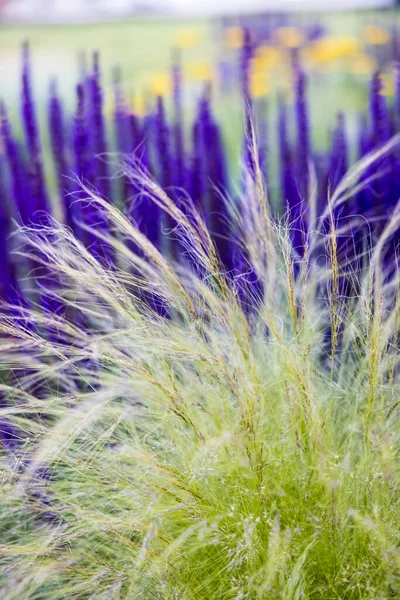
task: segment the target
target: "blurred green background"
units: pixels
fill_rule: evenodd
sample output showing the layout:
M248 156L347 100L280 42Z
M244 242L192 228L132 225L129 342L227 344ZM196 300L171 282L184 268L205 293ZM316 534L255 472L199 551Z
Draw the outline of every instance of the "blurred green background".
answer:
M0 96L5 102L12 119L18 129L20 82L21 44L28 40L31 48L34 89L46 149L45 111L51 79L55 77L66 109L71 115L74 108L75 86L85 65L89 63L93 51L100 51L104 88L106 92L104 109L108 117L112 116L112 90L113 70L117 67L121 69L124 90L133 110L140 114L146 111L156 94L171 95L170 74L173 48L180 48L185 77L185 117L188 123L206 81L213 80L214 108L222 123L225 137L233 165L239 161L242 130L242 108L237 85L224 90L217 79L220 64L229 65L233 71L237 68L240 52L240 42L235 41L235 30L240 23L258 30L273 26L273 14L246 18L179 20L148 18L123 22L77 25L22 26L0 25ZM326 147L338 110L345 110L350 136L359 126L359 115L368 107L368 85L373 69L380 67L390 83L393 74L394 44L400 29L399 12L394 10L293 14L288 21L289 28L306 34L312 24L321 26L329 40L335 40L336 49L328 60L315 59L316 45L309 46L311 58L304 52L309 74L309 98L314 143L317 150ZM260 95L260 100L268 104L271 148L276 144L276 101L279 94L286 94L290 103L290 81L280 62L282 55L268 72L268 84ZM365 34L371 27L387 33L387 40L374 39L373 33ZM355 46L354 50L342 51L350 41ZM393 93L393 85L389 83L387 93L389 100Z

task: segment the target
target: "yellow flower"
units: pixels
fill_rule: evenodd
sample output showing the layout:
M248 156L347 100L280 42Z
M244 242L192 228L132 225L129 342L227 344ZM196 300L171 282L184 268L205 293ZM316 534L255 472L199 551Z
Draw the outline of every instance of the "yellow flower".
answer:
M302 31L295 27L283 27L277 28L274 32L274 36L278 44L284 47L289 48L297 48L303 45L305 37Z
M357 75L370 75L376 70L377 66L375 59L367 54L362 52L358 52L352 58L349 64L349 70L353 73Z
M192 48L198 45L201 40L202 36L202 32L198 29L194 28L182 28L178 30L174 40L174 46L181 49L187 49Z
M266 73L258 71L254 71L250 73L250 93L253 98L260 98L268 94L270 90Z
M152 77L150 83L150 92L156 96L166 96L170 94L172 89L172 84L170 75L166 74L159 74Z
M230 27L226 29L226 42L229 47L237 49L242 47L244 42L244 30L240 27Z
M394 95L394 81L392 76L388 74L382 74L381 76L382 84L381 95L388 97L390 97Z
M369 25L364 27L363 32L363 36L367 44L374 45L387 45L390 41L390 33L386 30L380 27L373 25Z
M264 70L268 69L273 68L279 65L282 59L280 51L275 48L270 46L265 45L257 48L254 59L255 69L258 70Z
M132 101L132 110L133 114L139 117L143 117L148 113L147 104L145 98L142 94L138 95L134 95Z
M107 99L103 106L103 112L107 119L112 117L115 107L114 101L110 99Z
M214 72L212 66L206 61L194 61L188 65L187 71L187 75L189 78L201 81L211 81L214 76Z
M313 43L308 50L308 56L316 62L327 62L336 60L353 55L359 50L359 42L355 37L349 36L329 36Z

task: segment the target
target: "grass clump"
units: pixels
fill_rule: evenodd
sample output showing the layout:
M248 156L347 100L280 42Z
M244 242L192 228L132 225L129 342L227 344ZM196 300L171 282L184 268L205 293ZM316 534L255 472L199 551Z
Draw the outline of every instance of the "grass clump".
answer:
M398 225L398 212L364 255L352 259L333 212L350 195L356 181L357 168L339 185L327 218L308 232L305 254L298 256L290 241L290 228L273 220L259 179L248 178L243 210L230 211L247 254L248 273L235 278L222 271L207 229L193 208L183 211L143 172L139 177L149 196L177 222L175 233L186 253L185 267L163 257L121 213L90 192L92 202L104 210L116 233L106 240L119 255L119 265L107 270L66 230L60 227L25 232L32 257L49 265L59 279L57 294L64 309L58 314L29 311L4 312L1 321L3 336L2 364L13 373L1 389L7 402L1 410L2 423L14 432L4 457L1 521L1 596L4 600L119 599L251 600L388 599L400 596L399 393L399 282L393 254L388 268L388 248Z

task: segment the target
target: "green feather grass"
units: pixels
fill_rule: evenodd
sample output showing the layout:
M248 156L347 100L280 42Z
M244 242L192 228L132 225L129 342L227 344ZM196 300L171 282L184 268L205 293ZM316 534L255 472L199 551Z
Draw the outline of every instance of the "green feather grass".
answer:
M399 224L399 210L366 256L362 272L345 270L358 293L343 299L336 281L344 276L338 259L334 218L330 233L322 234L318 223L310 233L308 251L303 259L294 256L285 222L273 222L260 178L248 179L242 208L231 205L232 218L265 291L255 300L257 308L246 315L238 298L238 284L221 271L208 231L198 215L189 219L147 175L122 164L122 171L140 179L154 201L176 220L178 234L200 269L176 265L160 254L121 213L87 189L89 199L105 211L116 232L108 241L118 251L123 269L104 270L69 232L56 224L50 229L22 232L37 260L45 260L60 278L59 291L72 317L29 312L34 328L2 315L2 366L14 375L1 389L9 398L0 415L16 427L20 440L14 452L3 456L1 517L1 596L2 600L120 599L245 600L387 599L400 597L399 325L400 321L399 275L384 273L383 251ZM348 174L332 197L326 214L353 194L370 157ZM142 298L155 294L173 316L169 320L158 316ZM325 261L312 259L326 246ZM138 255L132 251L132 241L142 250Z

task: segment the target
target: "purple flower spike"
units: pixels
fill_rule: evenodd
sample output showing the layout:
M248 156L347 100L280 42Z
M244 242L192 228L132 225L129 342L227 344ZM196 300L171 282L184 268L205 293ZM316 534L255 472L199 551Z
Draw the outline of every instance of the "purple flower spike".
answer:
M303 241L298 207L299 201L299 195L295 180L293 160L293 155L288 138L287 115L286 105L281 100L279 105L278 126L278 132L280 163L280 184L282 196L282 201L284 210L289 212L289 218L292 225L292 242L295 249L299 251L303 246Z
M65 138L62 103L57 93L56 83L52 81L50 92L50 98L48 110L48 116L50 139L52 151L58 182L59 194L63 204L65 222L72 230L75 227L71 204L71 199L69 195L69 191L68 170L66 158Z
M0 156L0 263L1 267L0 272L0 299L14 305L19 304L19 295L17 292L17 282L15 266L11 257L8 238L11 232L12 228L7 199L7 194L4 183L6 180L6 175L5 162L4 158Z
M173 131L174 135L175 164L174 185L180 188L184 187L186 182L185 180L184 141L183 121L182 100L182 76L180 58L179 53L175 53L172 70L173 88L174 116L174 127Z
M258 158L259 162L260 170L266 181L268 181L268 105L266 101L260 103L257 137L258 141Z
M14 206L14 210L22 223L26 225L32 222L35 208L30 201L26 185L27 174L26 173L19 148L13 136L11 125L6 114L4 106L0 105L1 133L7 159L10 177L9 175L12 191L12 199Z
M130 114L123 92L121 84L121 75L119 69L114 69L114 79L113 83L114 87L114 98L115 104L114 119L115 131L116 151L126 154L132 152L137 133L133 127L131 127L131 118L137 119Z
M205 160L204 165L205 173L206 195L203 207L203 211L211 231L213 240L216 246L222 262L227 270L232 269L232 252L230 240L231 234L225 203L223 198L227 191L228 183L225 153L221 131L211 111L209 90L207 89L200 103L198 118L199 133L201 137L201 147L205 152Z
M30 58L29 47L26 42L23 47L22 89L22 118L25 134L26 142L29 154L31 176L30 179L30 185L34 207L32 214L37 221L38 216L35 211L43 211L50 214L50 208L46 196L44 176L41 153L41 148L34 104L31 86L31 81Z
M158 96L156 102L156 110L154 118L155 152L158 165L158 178L163 188L169 193L171 193L170 189L173 183L172 178L171 140L170 129L166 117L163 98ZM157 216L158 220L161 216L168 232L176 225L168 215L164 214ZM169 252L173 251L169 240L164 240ZM153 211L154 217L159 210L154 205Z
M1 185L5 180L5 170L3 162L0 156L0 263L1 267L0 272L0 303L4 302L11 305L16 308L9 309L4 307L0 308L3 312L7 311L12 313L15 318L18 314L18 308L22 303L22 297L18 290L15 266L11 260L10 251L8 244L8 238L11 231L11 225L10 216L7 209L6 194L5 186ZM19 437L18 432L14 425L5 418L0 418L0 446L3 445L6 450L12 451L17 444ZM0 391L0 408L7 408L7 395Z
M166 118L164 103L162 96L157 97L156 107L155 122L154 121L156 139L155 139L157 159L159 164L159 175L162 186L166 189L172 185L171 166L171 154L170 131Z
M358 138L358 156L360 159L367 155L372 150L370 130L368 126L367 120L364 116L360 118ZM374 204L374 200L372 190L372 183L362 189L361 189L357 196L357 201L356 212L365 215L370 215L372 209ZM370 166L363 174L361 180L368 179L373 173Z
M330 155L330 161L328 179L328 188L331 195L346 173L349 165L349 152L346 131L345 117L343 113L339 113L337 119L337 125L333 133L332 140L332 145ZM348 227L350 223L346 217L352 217L354 214L354 207L349 199L338 208L333 208L333 216L335 227L339 230L344 227ZM338 253L350 259L353 253L352 243L347 234L342 235L338 234L337 242L338 244ZM346 292L348 284L344 277L340 283L342 293ZM327 230L331 226L327 224Z
M297 136L297 183L299 195L299 201L294 205L293 216L295 217L296 227L301 235L302 241L297 248L300 253L303 253L305 238L307 234L308 222L307 208L309 193L309 160L311 153L311 148L309 124L308 110L306 94L307 78L304 72L296 62L295 67L295 105Z
M250 75L251 63L254 53L251 33L248 28L243 28L243 44L240 59L240 74L242 93L244 103L246 112L251 110L252 101L250 89Z
M73 142L76 173L80 180L84 181L86 185L93 186L95 181L93 163L90 157L89 137L85 115L85 89L83 84L78 84L76 89L77 95L77 107L73 124ZM92 206L86 206L76 203L74 206L74 214L76 221L82 221L87 225L92 226L96 225L98 218L96 211ZM99 242L96 237L80 228L77 223L76 225L78 238L94 250L95 255L99 255ZM86 197L79 186L75 191L75 197Z
M328 160L329 161L326 186L324 186L324 194L325 198L319 204L319 212L322 213L326 208L326 198L331 197L340 182L346 173L348 168L348 145L346 133L345 118L344 113L339 113L337 117L337 125L332 135L332 142ZM342 226L341 219L345 216L355 212L350 209L350 201L347 201L338 208L333 211L335 226L338 227ZM332 227L328 219L324 224L324 230L328 233Z
M90 100L91 142L91 150L98 156L95 165L96 187L101 195L107 200L111 200L111 189L107 164L104 155L107 151L106 129L103 112L103 93L101 85L101 78L99 62L99 55L96 51L93 56L93 70L88 82L88 86L90 90Z
M372 143L374 146L378 146L386 142L390 137L390 119L385 98L383 94L383 81L380 73L376 72L373 76L371 83L370 94L370 109L372 129Z
M240 73L241 85L244 108L245 131L244 142L244 162L247 168L254 177L255 168L251 136L251 130L254 124L253 103L251 95L250 84L251 61L254 55L254 50L251 33L248 28L243 28L243 44L240 59Z
M115 140L115 145L117 152L122 153L125 157L133 152L135 143L138 136L136 118L129 114L128 107L124 97L121 85L121 78L119 68L114 72L114 95L115 103L114 118ZM128 177L123 176L118 184L121 203L127 208L127 213L135 220L135 216L131 210L131 206L136 206L136 204L132 204L132 199L137 195L138 189L137 185L131 182ZM131 123L134 118L135 124Z
M376 72L373 76L370 89L370 106L371 128L371 144L372 148L376 148L382 145L390 139L391 135L391 122L386 100L383 94L383 81L380 73ZM376 216L386 218L393 186L393 180L395 165L394 154L390 153L377 162L371 169L370 174L374 171L382 170L382 176L372 185L374 207L373 211ZM379 226L383 228L383 223Z
M398 125L400 122L400 62L396 62L395 69L395 112L397 123Z
M300 67L295 67L295 94L296 98L295 102L297 137L297 160L299 183L299 189L302 201L308 200L309 186L309 166L308 164L311 152L309 121L306 93L307 81L307 76Z
M74 122L74 129L73 134L75 159L78 176L84 180L89 186L93 186L101 195L107 190L108 182L106 171L102 168L107 166L99 161L92 162L92 151L86 116L85 87L80 83L77 87L77 107ZM77 204L75 210L76 220L81 220L86 224L106 234L108 230L108 223L106 218L97 208L90 204L85 206ZM110 267L113 263L113 253L111 248L104 242L89 232L80 231L78 236L90 247L91 251L96 258ZM99 128L97 134L103 129L102 114L100 110L94 120ZM90 80L89 92L93 93L93 82L97 80L97 76ZM99 144L99 139L96 134L93 139ZM81 192L78 188L77 195L81 197ZM100 102L97 108L102 107ZM99 170L104 176L99 175ZM93 94L90 98L93 102ZM102 91L98 88L100 95Z
M190 191L190 195L197 209L203 213L203 218L207 218L207 211L204 210L204 202L207 184L207 180L205 160L206 152L204 145L204 141L203 130L204 130L203 115L199 114L193 125L192 134L192 147L191 170Z
M332 146L330 156L329 181L330 189L333 191L344 176L348 169L348 155L349 153L346 132L345 117L343 113L339 113L337 119L337 125L332 137Z
M134 147L135 155L145 170L152 175L156 173L150 155L152 137L155 127L154 120L154 115L148 115L143 120L142 124L140 125L137 118L132 115L132 126L135 133L134 142ZM148 198L143 198L140 207L140 218L139 222L140 228L148 238L157 248L161 249L161 213L159 208Z

